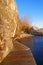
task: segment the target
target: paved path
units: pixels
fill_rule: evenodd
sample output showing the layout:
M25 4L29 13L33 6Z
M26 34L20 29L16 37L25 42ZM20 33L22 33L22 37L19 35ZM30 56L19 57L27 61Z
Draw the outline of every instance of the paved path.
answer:
M27 47L20 43L16 41L15 41L14 45L14 49L4 60L0 65L36 65L35 61L31 52L30 48Z

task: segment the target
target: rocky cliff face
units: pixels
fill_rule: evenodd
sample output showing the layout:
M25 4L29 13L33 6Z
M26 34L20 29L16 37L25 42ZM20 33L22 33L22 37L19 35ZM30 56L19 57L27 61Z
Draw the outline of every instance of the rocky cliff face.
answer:
M0 0L0 22L4 22L8 24L10 24L8 25L12 27L10 27L12 32L15 32L14 30L16 30L17 24L18 11L17 7L16 6L16 2L15 4L14 0ZM12 26L13 24L13 28ZM14 34L15 34L16 33L14 33Z
M18 14L18 10L15 2L13 1L15 0L0 0L0 63L4 58L4 56L5 58L10 51L11 53L12 48L13 50L13 46L12 39L10 38L14 37L18 23L17 25L18 21L17 20Z

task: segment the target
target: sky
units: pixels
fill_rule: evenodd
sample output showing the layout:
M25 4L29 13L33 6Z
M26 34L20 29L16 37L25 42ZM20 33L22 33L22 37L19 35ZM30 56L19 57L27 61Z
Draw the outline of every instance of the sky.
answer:
M20 18L21 17L27 16L30 17L31 21L31 23L33 26L37 26L39 28L43 28L43 0L16 0L17 5L19 14Z

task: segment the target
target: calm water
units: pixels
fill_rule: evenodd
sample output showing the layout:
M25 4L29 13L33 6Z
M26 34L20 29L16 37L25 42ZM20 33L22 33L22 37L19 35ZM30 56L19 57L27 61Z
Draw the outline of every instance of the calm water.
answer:
M43 65L43 37L37 37L33 38L33 54L35 59L37 63L37 65Z

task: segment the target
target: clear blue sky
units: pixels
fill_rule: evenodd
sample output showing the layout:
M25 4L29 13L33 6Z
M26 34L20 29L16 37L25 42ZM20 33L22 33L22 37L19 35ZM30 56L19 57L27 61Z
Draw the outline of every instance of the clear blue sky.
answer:
M32 25L36 26L40 28L43 27L43 0L16 0L17 6L19 11L19 15L22 17L25 16L29 16L30 17L32 21Z

